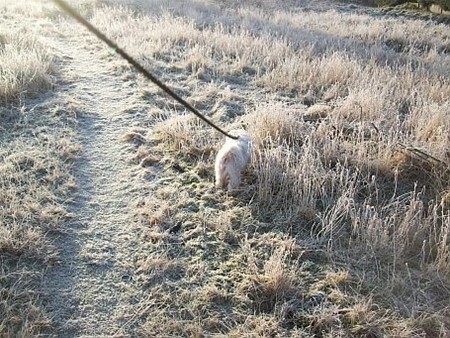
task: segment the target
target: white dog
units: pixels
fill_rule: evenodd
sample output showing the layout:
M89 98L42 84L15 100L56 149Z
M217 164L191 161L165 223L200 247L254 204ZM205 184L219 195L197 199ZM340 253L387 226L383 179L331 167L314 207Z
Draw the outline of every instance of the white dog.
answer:
M250 161L251 151L251 140L248 134L245 130L240 129L230 131L231 135L240 137L236 140L226 137L226 141L216 156L215 167L216 188L223 188L228 187L228 190L232 190L238 187L241 181L241 176Z

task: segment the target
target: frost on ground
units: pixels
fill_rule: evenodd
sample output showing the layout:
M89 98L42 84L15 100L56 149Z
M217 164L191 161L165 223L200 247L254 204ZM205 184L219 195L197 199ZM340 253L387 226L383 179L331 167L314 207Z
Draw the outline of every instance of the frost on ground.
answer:
M1 5L9 29L0 32L0 60L10 60L13 54L19 63L0 63L1 130L0 235L0 336L64 336L225 337L448 336L450 332L449 238L450 222L449 150L450 142L450 67L448 26L431 22L385 16L379 11L322 1L255 2L254 1L119 1L75 2L85 16L189 102L226 130L246 128L253 140L252 162L240 190L231 194L214 188L214 156L225 140L141 77L112 51L47 2L9 1Z

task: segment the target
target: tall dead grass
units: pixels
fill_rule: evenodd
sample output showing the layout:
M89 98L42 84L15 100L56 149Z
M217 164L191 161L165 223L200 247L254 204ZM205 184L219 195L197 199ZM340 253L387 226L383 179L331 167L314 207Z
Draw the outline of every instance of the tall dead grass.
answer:
M52 56L37 40L32 34L18 31L7 30L2 32L0 36L0 77L1 81L0 90L0 100L4 102L26 96L36 96L37 94L50 88L52 84L51 75L53 71L52 66Z

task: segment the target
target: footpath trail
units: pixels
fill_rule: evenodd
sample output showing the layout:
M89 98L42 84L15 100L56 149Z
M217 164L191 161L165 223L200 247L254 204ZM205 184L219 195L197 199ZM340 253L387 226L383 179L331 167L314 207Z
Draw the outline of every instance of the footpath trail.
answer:
M67 233L54 239L60 253L60 262L45 274L42 281L42 291L48 301L47 305L54 315L55 331L50 335L60 337L101 336L122 336L130 324L128 308L131 296L127 267L131 267L133 260L133 248L137 245L129 226L132 222L132 206L145 194L138 188L139 180L127 162L127 144L120 139L131 126L142 126L139 113L131 112L129 107L135 103L135 91L112 72L105 60L105 47L90 43L89 33L74 23L69 34L64 33L47 42L60 56L59 66L62 77L55 90L63 97L74 101L78 115L77 135L83 151L72 169L78 187L69 210L76 216L67 226Z

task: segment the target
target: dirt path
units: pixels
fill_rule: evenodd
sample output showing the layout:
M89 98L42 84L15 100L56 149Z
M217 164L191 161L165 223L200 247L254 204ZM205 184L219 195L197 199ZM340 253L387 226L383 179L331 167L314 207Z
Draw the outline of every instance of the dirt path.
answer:
M133 261L132 249L135 245L133 235L130 231L131 215L130 205L136 203L140 196L139 190L132 188L138 186L138 179L132 172L126 158L126 149L128 145L121 140L121 136L133 125L139 125L139 115L125 110L133 103L134 89L124 86L124 82L113 74L101 57L103 52L82 40L88 33L76 25L72 33L80 36L64 35L51 42L55 50L62 55L61 68L63 78L60 89L55 89L76 102L76 110L80 113L77 130L83 150L81 157L75 164L74 171L78 189L70 210L75 216L74 221L67 225L68 232L54 241L60 252L60 263L43 277L43 290L49 300L48 308L54 311L55 335L67 337L78 336L110 336L123 334L122 326L126 324L126 311L130 296L126 267Z

